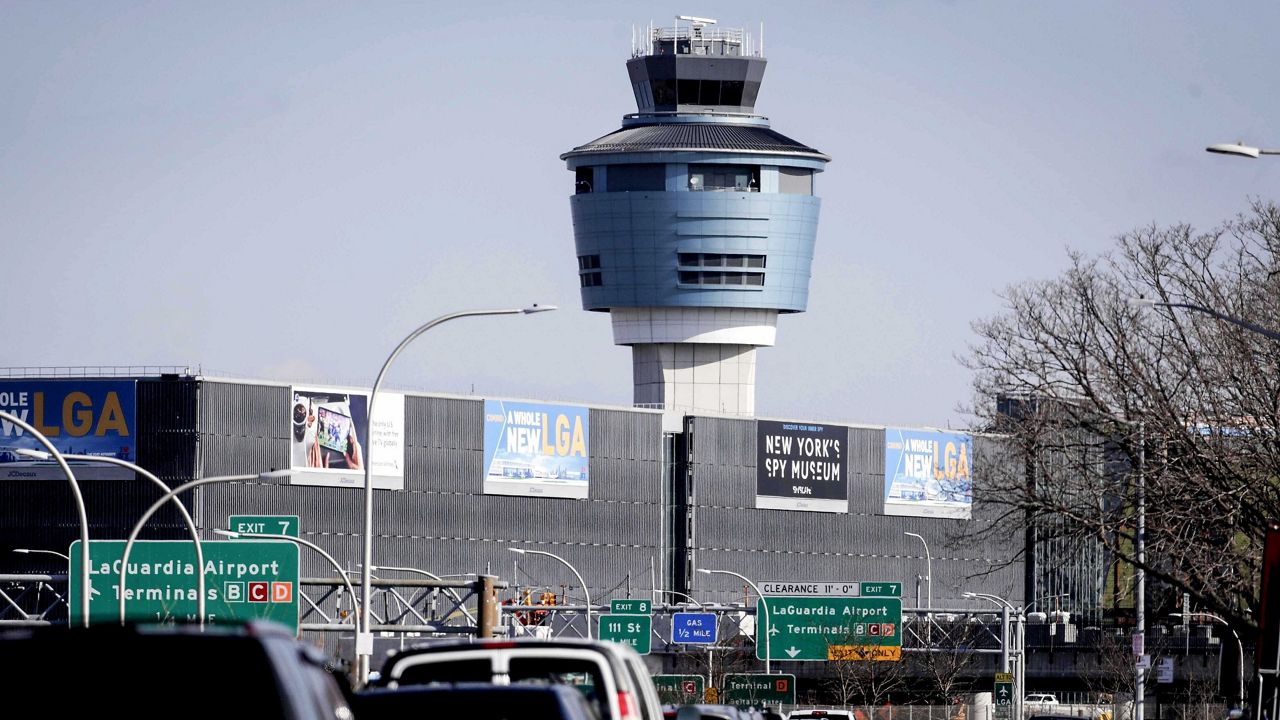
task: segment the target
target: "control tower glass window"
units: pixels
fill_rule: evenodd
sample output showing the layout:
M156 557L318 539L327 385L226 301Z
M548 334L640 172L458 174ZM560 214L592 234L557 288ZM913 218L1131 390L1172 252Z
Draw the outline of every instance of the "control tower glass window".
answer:
M792 194L813 195L813 171L806 168L783 167L779 167L779 192L785 194Z
M589 193L593 192L594 186L594 167L578 167L575 173L575 194Z
M664 191L666 180L665 166L661 164L644 164L632 164L612 165L608 167L607 176L607 192L642 191Z
M760 171L759 166L733 165L689 165L689 191L721 191L758 192L760 185L759 177Z

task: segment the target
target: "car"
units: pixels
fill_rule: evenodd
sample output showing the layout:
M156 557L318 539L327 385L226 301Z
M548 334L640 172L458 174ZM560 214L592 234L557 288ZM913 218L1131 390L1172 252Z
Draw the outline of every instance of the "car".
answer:
M737 707L731 705L698 703L681 706L678 710L676 716L676 720L748 720L749 716Z
M298 720L352 720L353 716L341 686L317 650L299 642L280 625L256 622L245 626L211 625L97 625L89 627L45 626L0 630L0 673L11 692L5 703L6 715L19 716L21 706L67 715L74 703L84 714L160 720L181 716L185 720L244 717Z
M514 638L439 641L391 652L379 674L378 686L392 688L435 683L480 682L503 684L526 682L546 682L573 685L590 701L601 720L663 720L662 704L643 660L630 646L612 642L567 638L546 639L522 637Z
M352 699L351 706L358 720L389 720L412 717L476 717L491 720L523 720L527 718L542 720L596 720L596 716L585 697L575 689L566 685L525 683L509 685L498 685L487 683L458 683L394 688L378 688L357 692Z
M794 710L788 716L788 720L854 720L853 713L849 710L829 708L817 708L813 709Z
M1028 694L1024 700L1024 704L1041 705L1055 705L1059 704L1058 700L1054 694L1048 694L1041 693L1037 694Z

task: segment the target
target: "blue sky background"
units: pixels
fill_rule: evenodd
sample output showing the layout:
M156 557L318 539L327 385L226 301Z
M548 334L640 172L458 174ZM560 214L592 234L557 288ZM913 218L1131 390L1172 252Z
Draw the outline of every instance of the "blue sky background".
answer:
M960 427L971 378L955 359L971 340L970 322L999 310L998 292L1011 283L1058 274L1069 248L1099 252L1119 233L1153 223L1210 227L1246 209L1250 197L1274 198L1280 158L1236 159L1203 152L1214 141L1280 146L1280 95L1274 91L1280 4L1163 2L709 2L677 6L624 3L78 3L0 1L0 254L7 314L0 366L198 364L205 372L312 383L369 384L392 347L420 322L455 309L552 303L557 314L461 320L431 331L399 359L388 386L486 396L627 405L631 399L630 350L613 346L607 315L581 311L568 201L573 183L558 154L613 130L635 108L625 70L633 25L670 25L678 13L708 16L763 37L769 65L757 107L776 129L834 157L816 186L823 203L808 313L781 318L777 346L759 352L757 413L767 417Z

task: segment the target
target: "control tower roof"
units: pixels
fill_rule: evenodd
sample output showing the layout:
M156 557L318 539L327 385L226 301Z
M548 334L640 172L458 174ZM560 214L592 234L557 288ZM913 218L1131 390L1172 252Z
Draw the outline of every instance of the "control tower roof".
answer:
M806 157L828 162L830 157L767 127L710 123L681 123L625 127L587 143L561 155L561 159L593 154L628 152L667 152L671 151L764 153Z

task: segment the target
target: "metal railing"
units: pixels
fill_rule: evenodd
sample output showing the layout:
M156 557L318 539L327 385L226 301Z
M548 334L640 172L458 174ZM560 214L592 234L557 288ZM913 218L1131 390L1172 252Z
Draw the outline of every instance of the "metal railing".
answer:
M93 366L30 366L0 367L0 378L46 378L50 377L71 378L156 376L167 375L196 376L200 374L200 366L182 365L97 365Z

